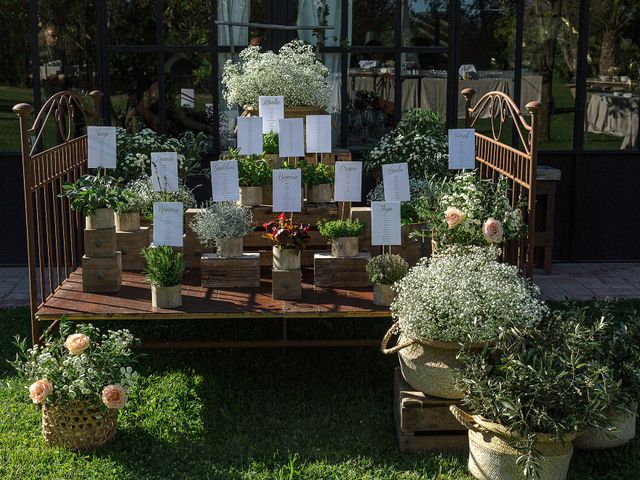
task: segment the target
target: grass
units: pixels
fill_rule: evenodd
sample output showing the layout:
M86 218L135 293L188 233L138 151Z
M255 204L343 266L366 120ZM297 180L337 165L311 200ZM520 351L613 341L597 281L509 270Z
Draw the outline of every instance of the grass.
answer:
M5 479L252 479L370 480L413 479L471 479L466 470L466 459L452 455L434 454L403 456L398 453L395 442L392 406L392 373L397 361L371 349L216 350L147 352L139 367L141 383L120 417L120 430L115 442L92 453L78 453L45 446L39 429L40 413L29 403L24 386L18 385L6 365L0 365L0 379L5 383L0 389L0 478ZM584 480L634 478L640 467L640 443L636 441L616 451L593 454L575 453L569 478ZM0 310L0 331L28 334L28 315L26 309ZM0 345L0 358L13 358L14 351L7 333ZM197 334L200 324L192 321L190 329Z

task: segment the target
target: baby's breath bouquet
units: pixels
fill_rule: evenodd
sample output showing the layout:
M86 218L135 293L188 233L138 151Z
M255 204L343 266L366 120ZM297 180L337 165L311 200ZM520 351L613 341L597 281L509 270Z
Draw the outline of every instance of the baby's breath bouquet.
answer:
M249 46L240 53L240 63L233 63L230 59L225 65L222 80L224 98L230 106L237 104L243 107L257 107L259 96L284 96L286 107L326 107L329 99L329 89L327 81L328 71L327 67L317 60L313 47L295 39L282 47L277 54L271 51L262 52L259 46Z

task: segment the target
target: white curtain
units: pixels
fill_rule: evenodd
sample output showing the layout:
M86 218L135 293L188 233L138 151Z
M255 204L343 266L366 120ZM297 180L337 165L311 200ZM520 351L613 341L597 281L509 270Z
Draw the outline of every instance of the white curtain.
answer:
M248 23L250 11L250 0L218 0L218 20L235 22ZM233 44L236 46L240 45L245 47L248 43L248 27L222 25L218 25L218 45L227 46L231 45L230 27L233 34ZM231 16L229 13L229 5L231 8Z

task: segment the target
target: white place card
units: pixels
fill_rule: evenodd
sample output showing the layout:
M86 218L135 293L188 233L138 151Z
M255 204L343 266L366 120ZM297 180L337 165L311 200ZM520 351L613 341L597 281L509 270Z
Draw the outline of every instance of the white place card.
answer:
M409 180L408 163L399 163L395 164L382 164L384 193L385 201L410 201L410 195Z
M178 190L178 161L176 152L151 152L151 174L154 191L169 192L174 192Z
M237 160L224 160L220 161L211 161L212 201L239 201L239 187L238 164Z
M340 202L358 202L362 200L362 162L356 161L335 161L334 200Z
M116 169L116 127L101 127L87 126L88 148L88 168L105 168Z
M154 206L153 231L153 244L157 246L168 246L183 247L183 219L184 211L182 202L156 202Z
M475 169L475 129L449 129L448 134L448 165L449 169Z
M393 202L371 202L371 219L372 245L401 245L401 211L400 202Z
M310 153L331 153L332 149L331 126L331 115L306 115L306 150Z
M260 117L245 117L239 116L237 119L238 134L237 135L237 146L240 150L240 155L246 156L251 155L261 155L263 151L263 142L262 131L263 119Z
M194 89L184 88L180 90L180 103L181 107L186 108L194 108L195 104L195 93Z
M263 133L265 134L271 131L279 134L279 120L284 118L284 96L259 96L259 116L263 118Z
M302 205L302 194L301 169L277 169L273 171L273 212L300 212Z
M304 148L304 123L302 118L293 118L289 119L279 119L279 157L285 158L290 157L304 157L305 153Z

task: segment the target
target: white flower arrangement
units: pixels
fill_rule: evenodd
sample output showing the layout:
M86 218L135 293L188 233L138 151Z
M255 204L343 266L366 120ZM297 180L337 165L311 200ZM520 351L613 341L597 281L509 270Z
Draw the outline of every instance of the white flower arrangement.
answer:
M225 65L222 80L224 98L229 105L235 105L257 107L259 96L284 96L286 107L326 107L329 99L329 87L327 82L328 68L316 59L313 47L295 39L282 47L277 54L271 51L262 52L259 46L249 46L240 53L240 63L233 63L230 59Z
M143 175L141 178L131 181L127 184L125 189L130 192L133 199L130 204L123 205L122 211L139 211L141 215L146 218L151 218L153 215L153 204L156 202L164 202L169 201L182 203L185 210L196 207L197 203L193 191L181 183L179 185L178 191L174 192L154 192L152 178Z
M442 254L435 255L430 259L422 259L420 263L409 271L408 275L393 286L398 294L391 307L392 315L399 323L400 330L410 337L441 341L460 342L486 341L496 339L501 330L512 326L529 327L537 325L547 311L545 305L537 299L540 289L519 275L515 267L497 261L498 249L494 247L453 247Z
M207 206L196 215L190 224L191 228L202 243L208 246L212 246L217 240L242 237L253 230L253 218L251 209L240 205L234 202L210 202Z

